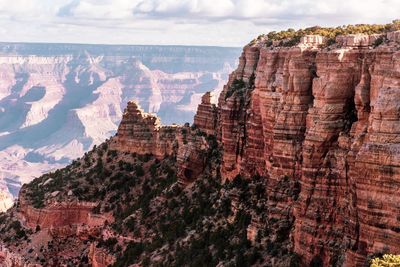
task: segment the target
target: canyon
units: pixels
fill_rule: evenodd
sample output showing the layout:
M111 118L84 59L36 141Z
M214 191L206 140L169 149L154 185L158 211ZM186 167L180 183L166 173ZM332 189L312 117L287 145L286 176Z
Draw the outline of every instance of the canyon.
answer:
M146 112L157 113L163 124L192 122L193 116L202 94L208 91L219 92L233 68L240 49L232 48L184 46L139 46L13 43L0 43L0 211L4 211L12 205L12 199L17 196L20 186L45 173L62 167L114 134L122 117L123 110L129 100L136 100Z
M400 154L400 31L390 31L386 33L338 35L333 42L321 35L305 35L295 44L285 45L285 41L272 41L264 34L244 47L237 68L232 72L218 97L218 103L211 101L218 96L213 91L203 94L192 124L163 126L157 117L141 108L140 100L128 102L116 134L65 168L44 175L23 186L17 204L0 218L0 235L4 243L0 255L4 262L19 261L15 266L53 262L79 262L88 266L169 265L201 264L209 266L334 266L358 267L368 266L370 259L384 253L400 254L399 204ZM56 252L49 240L61 246ZM77 248L70 257L72 245Z

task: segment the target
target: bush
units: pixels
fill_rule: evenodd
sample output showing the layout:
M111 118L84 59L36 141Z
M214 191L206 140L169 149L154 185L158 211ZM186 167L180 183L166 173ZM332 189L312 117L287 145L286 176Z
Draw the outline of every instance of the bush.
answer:
M400 255L385 254L382 258L374 258L371 262L371 267L393 267L400 266Z
M145 174L144 170L142 166L137 164L136 166L135 164L135 171L137 176L140 177L144 175Z
M242 91L246 88L246 84L243 80L235 79L232 83L232 85L231 85L226 93L225 98L226 99L233 95L236 92L240 93Z
M385 39L383 38L385 37L380 36L382 37L380 37L374 41L373 46L376 47L377 47L383 43Z
M314 256L310 263L310 267L318 267L323 266L323 262L322 258L318 255L317 255L315 256Z
M100 240L99 244L98 242L98 247L104 247L108 249L108 250L112 252L113 250L114 252L114 247L118 242L119 241L115 238L111 238L104 240Z
M143 252L144 251L144 247L143 243L130 242L127 247L123 254L123 256L118 258L114 265L114 267L123 267L128 266L131 264L138 262L140 256Z

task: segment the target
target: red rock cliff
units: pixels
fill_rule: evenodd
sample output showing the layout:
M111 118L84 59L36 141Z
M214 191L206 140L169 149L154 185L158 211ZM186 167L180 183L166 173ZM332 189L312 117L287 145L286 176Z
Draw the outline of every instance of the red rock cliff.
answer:
M223 150L222 177L229 180L239 174L249 178L255 175L265 176L268 181L269 208L273 217L295 220L292 235L295 250L302 258L304 264L321 262L325 265L363 266L367 255L378 252L400 253L399 205L400 163L400 57L398 33L388 33L385 42L377 47L372 45L379 36L355 35L338 37L336 44L324 49L317 47L324 42L324 38L308 36L302 39L300 45L293 47L266 47L262 41L245 47L237 70L233 72L219 99L218 110L218 134Z

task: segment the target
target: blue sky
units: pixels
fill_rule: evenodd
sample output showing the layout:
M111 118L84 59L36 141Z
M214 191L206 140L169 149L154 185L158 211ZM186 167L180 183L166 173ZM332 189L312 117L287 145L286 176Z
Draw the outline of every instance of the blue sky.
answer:
M164 44L197 45L242 46L258 35L273 30L285 29L289 27L298 28L317 25L326 26L333 26L354 23L385 23L400 17L400 0L237 0L0 0L0 27L1 41L41 42L93 43L116 44Z

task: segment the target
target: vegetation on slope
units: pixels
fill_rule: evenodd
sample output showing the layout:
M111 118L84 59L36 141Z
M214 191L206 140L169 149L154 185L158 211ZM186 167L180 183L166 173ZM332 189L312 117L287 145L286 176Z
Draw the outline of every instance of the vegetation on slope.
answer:
M66 168L44 175L23 187L21 195L27 202L38 208L46 207L53 201L84 201L97 203L92 213L104 214L111 212L116 222L104 226L103 230L113 233L106 240L100 235L89 235L89 239L85 241L72 238L59 239L55 238L41 247L41 251L48 254L37 256L40 261L46 263L59 252L72 247L79 247L81 251L74 256L74 262L87 267L88 261L87 255L90 244L94 244L116 258L115 267L128 266L136 263L142 266L215 266L222 264L226 266L250 266L255 264L270 265L272 261L285 265L296 266L299 259L291 250L289 238L292 220L288 218L277 220L268 220L267 197L265 190L265 179L259 176L247 181L238 175L233 182L222 184L219 175L220 153L215 137L202 135L208 141L210 149L204 174L188 187L182 187L177 179L175 157L169 157L159 160L151 155L142 156L110 150L107 142L89 152L81 159L75 161ZM31 239L36 234L27 228L19 226L8 217L0 222L3 228L2 239L7 243L19 246L19 239ZM252 242L247 239L247 230L250 224L263 225ZM17 236L12 240L5 240L7 230ZM56 243L57 251L53 251Z
M258 37L250 42L250 44L254 44L259 40L267 38L266 46L271 46L274 41L280 41L280 46L294 46L300 42L300 38L306 35L320 35L328 38L327 44L329 45L334 43L335 39L338 35L359 34L379 34L397 30L400 30L400 20L395 20L391 23L385 24L366 24L346 25L335 27L324 27L316 26L303 29L295 30L291 28L279 32L273 31L263 35L258 36Z

